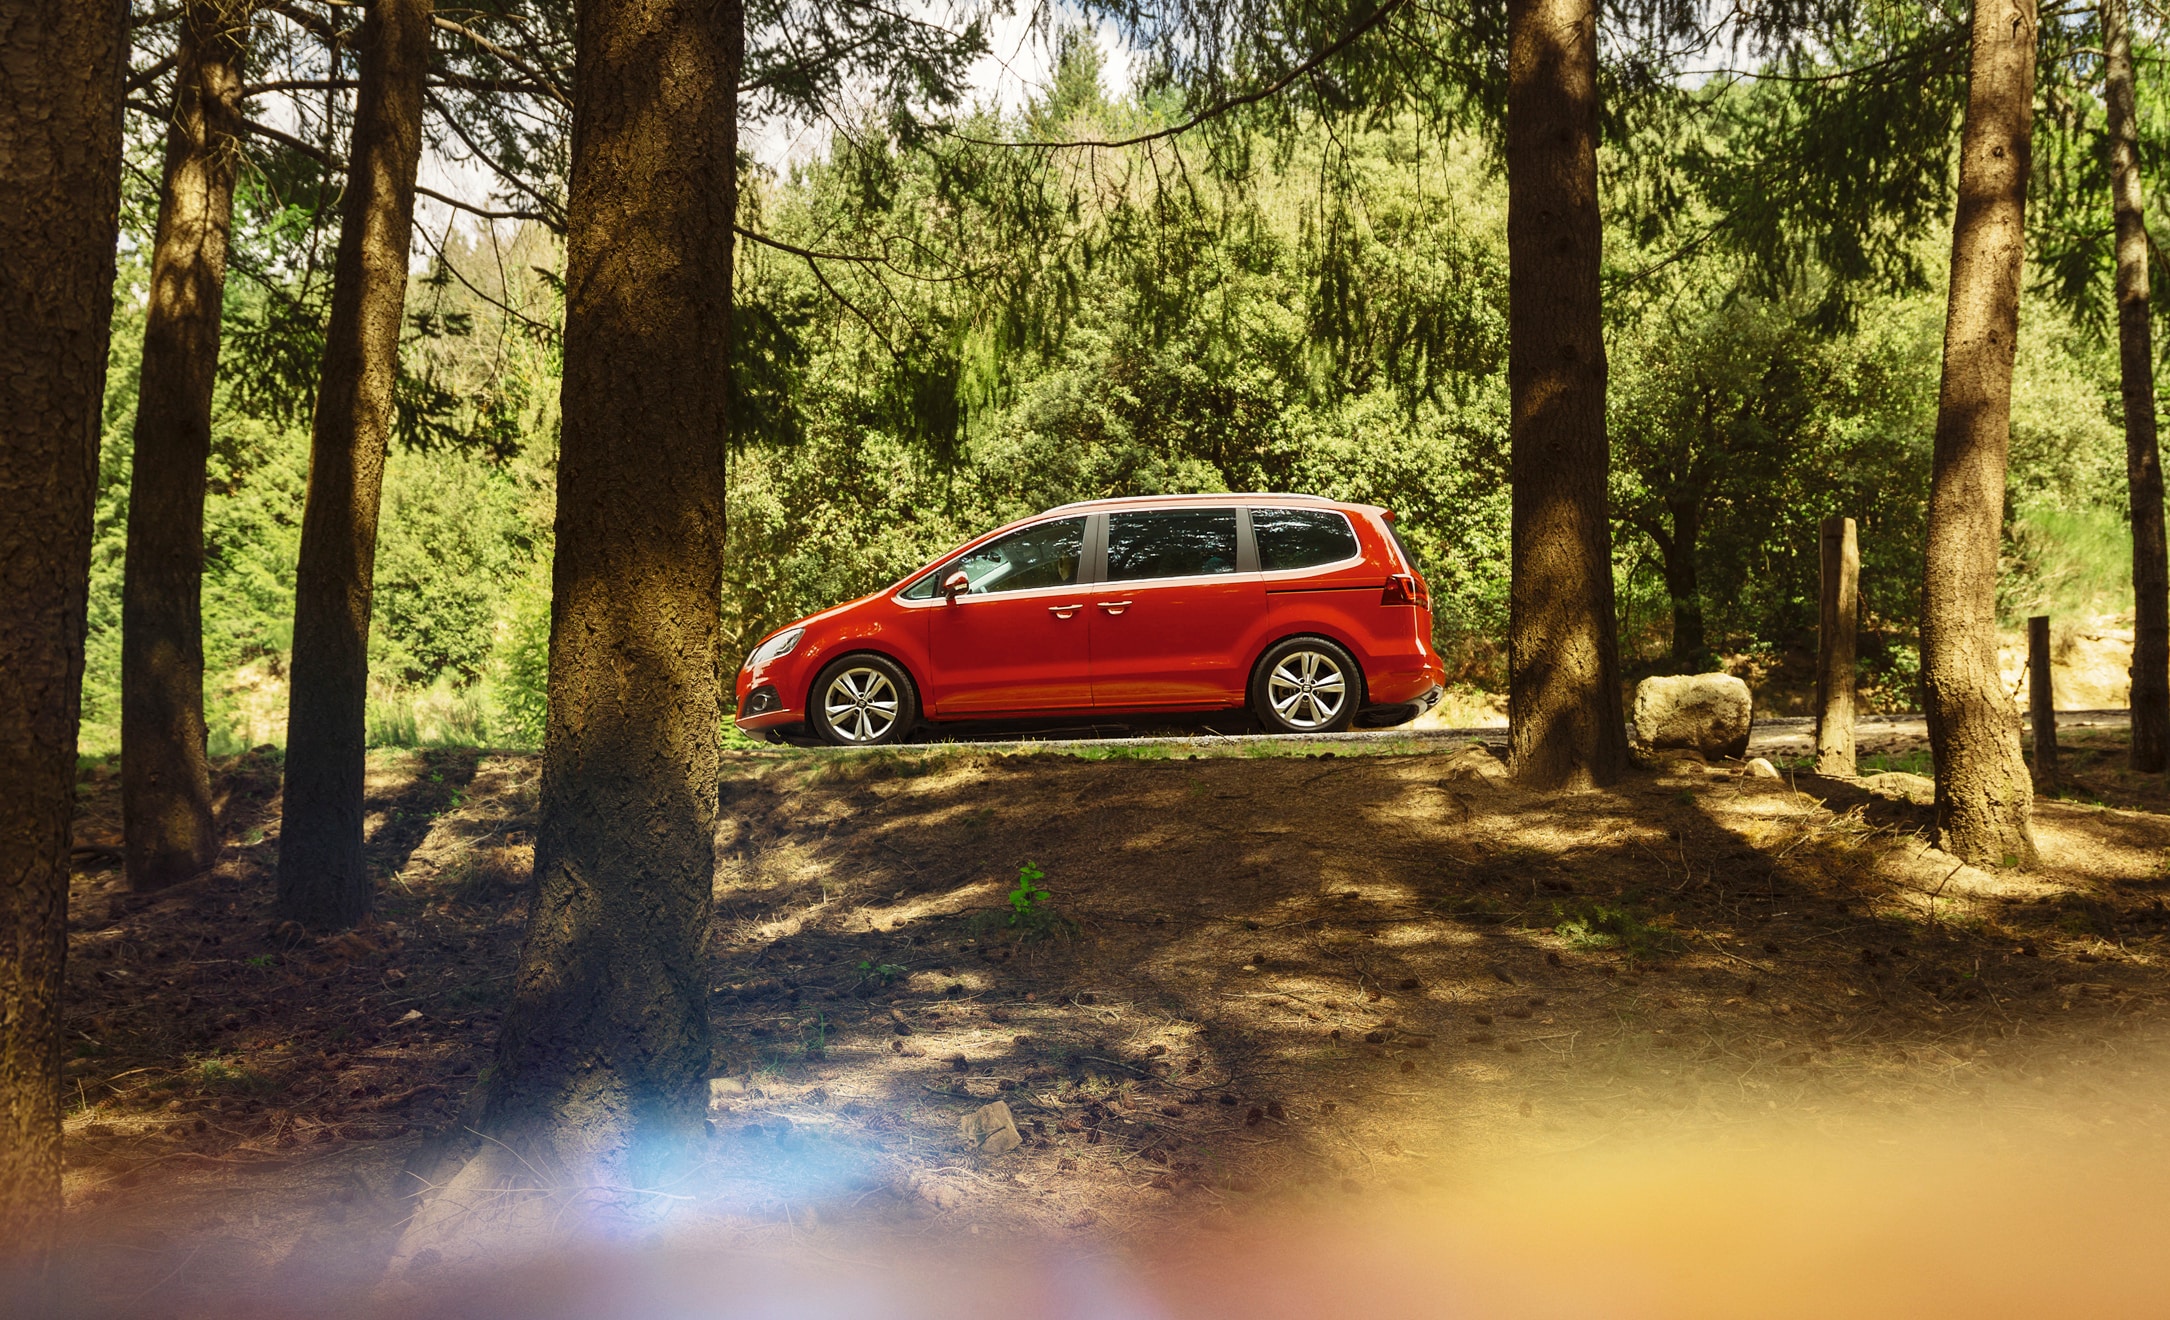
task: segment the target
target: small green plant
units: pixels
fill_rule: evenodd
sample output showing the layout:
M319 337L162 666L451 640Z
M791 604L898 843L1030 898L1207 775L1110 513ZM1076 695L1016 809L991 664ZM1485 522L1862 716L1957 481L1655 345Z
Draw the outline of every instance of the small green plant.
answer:
M1602 950L1619 950L1639 960L1677 951L1680 942L1674 932L1646 921L1630 909L1602 904L1590 904L1571 909L1555 907L1556 923L1553 930L1572 948L1583 951Z
M1041 884L1046 875L1035 863L1027 862L1020 866L1016 886L1006 895L1007 913L1000 909L977 914L967 926L973 935L988 936L999 930L1010 930L1022 941L1053 935L1074 935L1078 929L1077 924L1059 913L1053 905L1051 892Z
M862 960L858 965L861 983L872 982L886 986L894 979L905 974L908 970L906 966L871 960Z
M259 970L268 970L275 964L275 955L268 953L260 953L248 956L245 961L249 967Z
M1932 757L1927 749L1916 749L1898 754L1872 754L1861 758L1858 767L1861 774L1897 772L1933 778L1934 770Z
M207 1057L196 1062L191 1076L184 1074L180 1080L184 1085L192 1081L199 1089L233 1094L262 1095L281 1089L281 1083L275 1079L253 1070L243 1062Z
M1021 864L1016 886L1006 897L1012 910L1009 922L1012 927L1021 927L1035 924L1035 911L1050 900L1050 892L1038 884L1045 879L1045 873L1031 861Z

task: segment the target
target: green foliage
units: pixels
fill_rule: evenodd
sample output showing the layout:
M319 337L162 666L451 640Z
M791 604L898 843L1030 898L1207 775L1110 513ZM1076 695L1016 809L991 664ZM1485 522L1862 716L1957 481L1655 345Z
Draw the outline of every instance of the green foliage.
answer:
M492 669L495 727L505 744L539 749L545 734L548 651L551 612L550 581L546 563L538 560L509 590Z
M1919 594L1941 307L1932 297L1875 299L1863 306L1849 335L1825 336L1812 330L1814 297L1759 300L1729 284L1716 254L1668 270L1663 295L1621 310L1608 347L1615 366L1608 407L1616 455L1613 495L1622 570L1623 644L1629 664L1650 663L1661 638L1668 665L1706 669L1711 653L1813 645L1819 573L1817 523L1827 515L1852 515L1860 525L1863 659L1872 672L1889 671L1912 636Z
M366 740L369 746L407 748L487 745L494 742L491 703L481 685L460 685L447 673L425 689L378 683L373 685L365 708Z
M373 743L400 746L497 741L539 745L547 647L549 530L553 509L556 377L554 335L535 328L557 317L554 287L521 263L558 260L548 236L530 232L492 252L457 238L446 246L463 279L446 279L447 263L417 282L409 300L419 326L402 357L475 420L494 415L501 432L494 443L396 447L388 457L376 559L368 730ZM280 333L253 340L246 327L280 324L281 285L251 272L276 267L292 275L306 268L305 214L273 208L260 178L238 210L236 278L229 283L226 344L214 410L206 495L202 608L210 750L218 756L282 737L295 573L309 461L308 402L316 364L307 342ZM96 753L118 747L120 619L132 434L145 298L147 232L121 261L102 445L86 650L84 749Z
M1857 770L1862 774L1897 772L1929 777L1934 775L1933 759L1928 749L1922 748L1894 754L1875 753L1859 757ZM1813 760L1806 764L1812 768Z
M523 565L518 488L504 474L454 455L399 453L388 464L380 523L371 641L371 672L400 684L426 686L442 675L467 684L479 679L492 653L506 578Z

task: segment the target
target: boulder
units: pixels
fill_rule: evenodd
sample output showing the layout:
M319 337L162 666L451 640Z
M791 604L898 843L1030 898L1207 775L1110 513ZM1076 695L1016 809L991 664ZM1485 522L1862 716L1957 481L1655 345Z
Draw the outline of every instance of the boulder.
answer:
M1932 778L1903 772L1866 773L1858 778L1860 785L1877 796L1932 807L1935 801L1935 782Z
M1667 750L1691 750L1708 759L1737 758L1745 754L1749 738L1752 709L1751 691L1741 679L1722 673L1651 677L1637 684L1632 710L1632 741L1637 755L1651 761Z
M1006 1102L996 1101L964 1116L960 1123L960 1132L967 1144L987 1154L1000 1155L1021 1146L1022 1140Z
M1484 744L1477 743L1463 748L1447 757L1441 767L1442 778L1451 782L1468 782L1489 785L1503 784L1509 780L1510 772L1503 760Z

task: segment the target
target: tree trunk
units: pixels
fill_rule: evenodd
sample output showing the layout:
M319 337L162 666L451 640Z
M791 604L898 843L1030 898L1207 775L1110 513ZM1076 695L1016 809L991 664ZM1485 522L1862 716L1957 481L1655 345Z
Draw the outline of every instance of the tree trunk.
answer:
M2158 449L2149 304L2148 243L2137 149L2136 104L2127 0L2101 0L2101 19L2105 43L2105 81L2116 255L2115 297L2118 317L2121 383L2133 545L2135 628L2130 690L2131 764L2136 771L2159 772L2170 766L2170 562L2166 562L2164 488Z
M121 160L122 79L128 47L128 10L123 0L0 0L0 289L0 1259L49 1244L60 1211L61 1017L66 913L92 527L115 264Z
M369 912L372 896L363 856L365 716L374 555L383 469L391 425L420 144L433 0L373 0L358 35L359 89L331 308L312 438L311 462L298 566L288 734L277 885L279 910L315 929L353 926Z
M129 504L122 637L122 789L126 874L132 889L150 890L193 877L209 865L217 851L206 744L200 599L206 471L241 118L240 97L250 4L245 0L194 0L181 15L173 104L144 335Z
M1816 773L1829 776L1852 777L1857 773L1855 718L1859 557L1856 521L1845 517L1826 517L1820 525L1820 594L1816 707Z
M483 1112L485 1129L517 1149L537 1150L595 1183L645 1186L703 1133L710 1052L705 963L726 668L719 630L737 121L735 91L743 47L742 10L729 0L590 0L578 9L564 368L547 721L536 859L537 894Z
M1921 632L1925 708L1936 772L1936 813L1942 847L1971 862L2032 864L2036 857L2029 824L2032 790L2021 750L2018 714L1998 675L1995 595L2006 482L2012 373L2024 252L2024 210L2031 146L2036 24L2034 0L1976 1L1972 22L1970 74L1962 142L1942 378L1934 450Z
M1709 660L1696 566L1696 554L1700 530L1700 502L1690 499L1669 504L1673 525L1671 538L1665 547L1665 573L1672 614L1671 660L1679 673L1698 672Z
M1620 690L1607 497L1609 454L1605 417L1606 374L1599 285L1601 236L1595 154L1598 110L1596 12L1593 0L1510 0L1507 137L1510 340L1512 539L1509 652L1512 765L1519 780L1541 787L1590 787L1614 782L1626 766L1626 738Z
M2032 616L2028 621L2029 655L2028 679L2030 716L2034 745L2033 777L2046 789L2054 788L2058 777L2058 752L2050 616Z

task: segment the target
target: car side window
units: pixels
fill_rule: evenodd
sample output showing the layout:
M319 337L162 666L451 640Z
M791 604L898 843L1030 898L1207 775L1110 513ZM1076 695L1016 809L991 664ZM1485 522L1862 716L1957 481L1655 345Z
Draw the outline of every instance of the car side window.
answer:
M1032 525L978 548L933 576L938 591L940 580L961 569L971 583L967 594L975 595L1065 586L1077 582L1082 556L1086 518L1077 516Z
M1270 571L1307 568L1352 558L1360 553L1359 543L1345 515L1329 510L1277 508L1254 508L1249 512L1261 570Z
M1107 576L1110 581L1229 574L1237 572L1237 515L1233 508L1156 510L1110 514L1108 518Z

